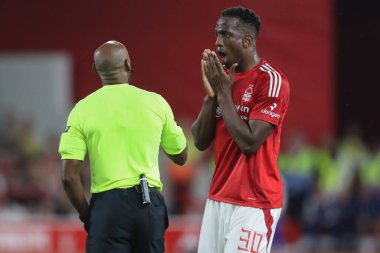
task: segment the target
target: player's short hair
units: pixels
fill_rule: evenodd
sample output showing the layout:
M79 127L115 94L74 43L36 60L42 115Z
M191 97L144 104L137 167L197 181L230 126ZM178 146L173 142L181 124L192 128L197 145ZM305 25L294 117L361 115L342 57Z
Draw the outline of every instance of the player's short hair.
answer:
M243 30L246 30L254 35L258 36L260 30L261 22L259 16L255 14L255 12L250 9L240 6L236 6L238 7L233 7L226 9L222 11L221 16L230 17L236 17L240 19L242 23L243 24L238 24L243 26L241 27L246 29Z

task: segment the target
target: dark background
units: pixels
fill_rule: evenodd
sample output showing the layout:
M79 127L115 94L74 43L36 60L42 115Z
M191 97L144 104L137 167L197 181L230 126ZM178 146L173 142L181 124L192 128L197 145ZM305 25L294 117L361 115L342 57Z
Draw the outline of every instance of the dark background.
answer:
M338 40L336 48L337 58L338 81L336 87L336 104L338 124L338 133L342 135L346 132L351 125L358 126L363 137L370 144L378 144L380 135L378 129L380 121L377 109L380 98L379 80L377 76L379 72L380 46L380 2L375 0L366 0L362 1L348 0L338 0L336 15Z

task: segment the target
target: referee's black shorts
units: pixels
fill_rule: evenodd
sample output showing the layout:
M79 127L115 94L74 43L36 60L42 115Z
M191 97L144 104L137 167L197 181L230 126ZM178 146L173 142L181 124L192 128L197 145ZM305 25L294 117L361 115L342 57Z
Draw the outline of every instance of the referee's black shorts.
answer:
M123 189L115 189L99 193L93 194L90 204L90 213L88 231L88 235L86 243L86 253L164 253L164 233L168 226L168 220L167 209L162 195L155 189L151 189L150 193L151 203L147 205L142 205L141 196L138 187Z

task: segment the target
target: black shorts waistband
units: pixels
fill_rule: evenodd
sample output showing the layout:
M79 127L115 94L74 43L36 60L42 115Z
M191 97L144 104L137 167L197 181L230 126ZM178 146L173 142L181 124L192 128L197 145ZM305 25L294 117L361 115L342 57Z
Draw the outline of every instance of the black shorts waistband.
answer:
M140 185L137 185L132 187L126 188L116 188L101 192L92 194L95 195L99 195L103 193L114 191L115 192L123 192L128 194L129 193L141 193L141 190ZM149 192L159 192L158 188L156 187L149 187Z

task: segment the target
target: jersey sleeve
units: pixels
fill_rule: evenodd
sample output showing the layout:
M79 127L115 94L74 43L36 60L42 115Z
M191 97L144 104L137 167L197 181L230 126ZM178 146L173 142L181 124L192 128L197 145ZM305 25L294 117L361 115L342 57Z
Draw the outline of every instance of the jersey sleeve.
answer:
M78 113L78 108L74 107L69 116L68 119L65 131L61 136L59 148L59 152L62 160L67 159L79 160L83 161L87 152L87 148L84 136L80 126L80 121Z
M250 120L257 119L262 120L277 126L282 119L286 111L288 106L289 96L289 86L288 81L285 76L282 75L274 70L270 71L263 71L260 77L258 83L258 87L254 99L254 104L251 112L249 118Z
M161 138L161 146L166 153L170 155L180 154L185 148L186 146L186 140L185 136L181 127L177 125L176 121L175 121L173 113L169 105L165 99L161 97L161 105L163 110L164 116L164 123L163 130Z

